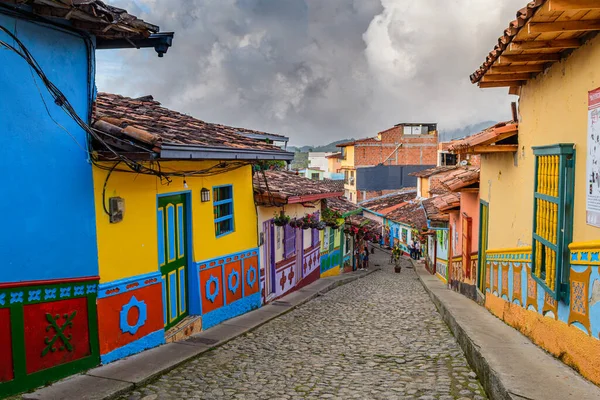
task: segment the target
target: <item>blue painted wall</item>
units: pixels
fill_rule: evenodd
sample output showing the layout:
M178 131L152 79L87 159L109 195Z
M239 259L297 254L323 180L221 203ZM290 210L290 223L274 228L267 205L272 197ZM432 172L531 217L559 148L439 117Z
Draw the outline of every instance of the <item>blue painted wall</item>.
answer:
M0 282L9 282L89 276L98 274L92 175L85 150L86 142L85 133L54 102L39 78L35 77L24 60L9 50L0 49L0 135L2 142L0 157L4 171L0 207L3 211L2 229L0 229ZM66 96L81 117L87 121L94 87L93 67L89 66L88 47L81 36L0 14L0 25L9 29L25 44L49 78ZM13 43L6 34L0 32L0 40ZM68 134L49 117L48 112L56 122L64 127ZM46 101L47 111L41 97Z

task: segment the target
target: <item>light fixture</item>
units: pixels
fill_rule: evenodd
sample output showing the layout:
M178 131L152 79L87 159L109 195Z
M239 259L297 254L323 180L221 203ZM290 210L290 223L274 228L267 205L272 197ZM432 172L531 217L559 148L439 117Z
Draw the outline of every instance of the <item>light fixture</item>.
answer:
M188 185L185 179L183 181L183 185L185 189L188 189Z
M201 202L206 202L210 201L210 192L208 189L204 188L202 188L201 191Z

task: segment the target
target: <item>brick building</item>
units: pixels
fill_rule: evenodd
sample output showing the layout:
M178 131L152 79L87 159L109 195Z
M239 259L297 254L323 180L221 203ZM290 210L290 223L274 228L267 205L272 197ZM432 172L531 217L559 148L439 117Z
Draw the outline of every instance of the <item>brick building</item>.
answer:
M377 134L377 136L339 144L342 152L342 160L341 167L345 175L345 196L354 203L377 196L381 193L392 192L402 188L416 185L416 181L409 174L418 170L436 166L438 157L438 139L437 124L431 123L402 123ZM376 173L368 168L378 168ZM376 175L379 179L373 180Z

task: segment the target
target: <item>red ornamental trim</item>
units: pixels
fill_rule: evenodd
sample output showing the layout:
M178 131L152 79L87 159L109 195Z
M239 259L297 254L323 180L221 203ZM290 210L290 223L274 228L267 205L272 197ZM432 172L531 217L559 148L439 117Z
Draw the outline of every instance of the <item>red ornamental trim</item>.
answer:
M28 286L52 285L56 284L69 283L85 282L92 281L97 281L100 279L99 276L92 276L90 277L75 278L59 279L48 280L30 281L18 282L8 283L4 283L0 284L0 289L11 288L15 287Z

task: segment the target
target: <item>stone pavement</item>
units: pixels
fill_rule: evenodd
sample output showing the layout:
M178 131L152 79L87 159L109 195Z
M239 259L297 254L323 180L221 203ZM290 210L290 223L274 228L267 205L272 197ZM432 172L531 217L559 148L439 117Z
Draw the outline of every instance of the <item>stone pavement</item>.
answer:
M123 395L122 399L286 399L300 398L315 399L441 399L486 399L474 372L470 369L462 351L437 312L413 269L403 268L402 274L394 274L387 254L378 250L371 259L374 264L385 261L383 270L335 289L256 329L198 357L176 368L152 382Z

